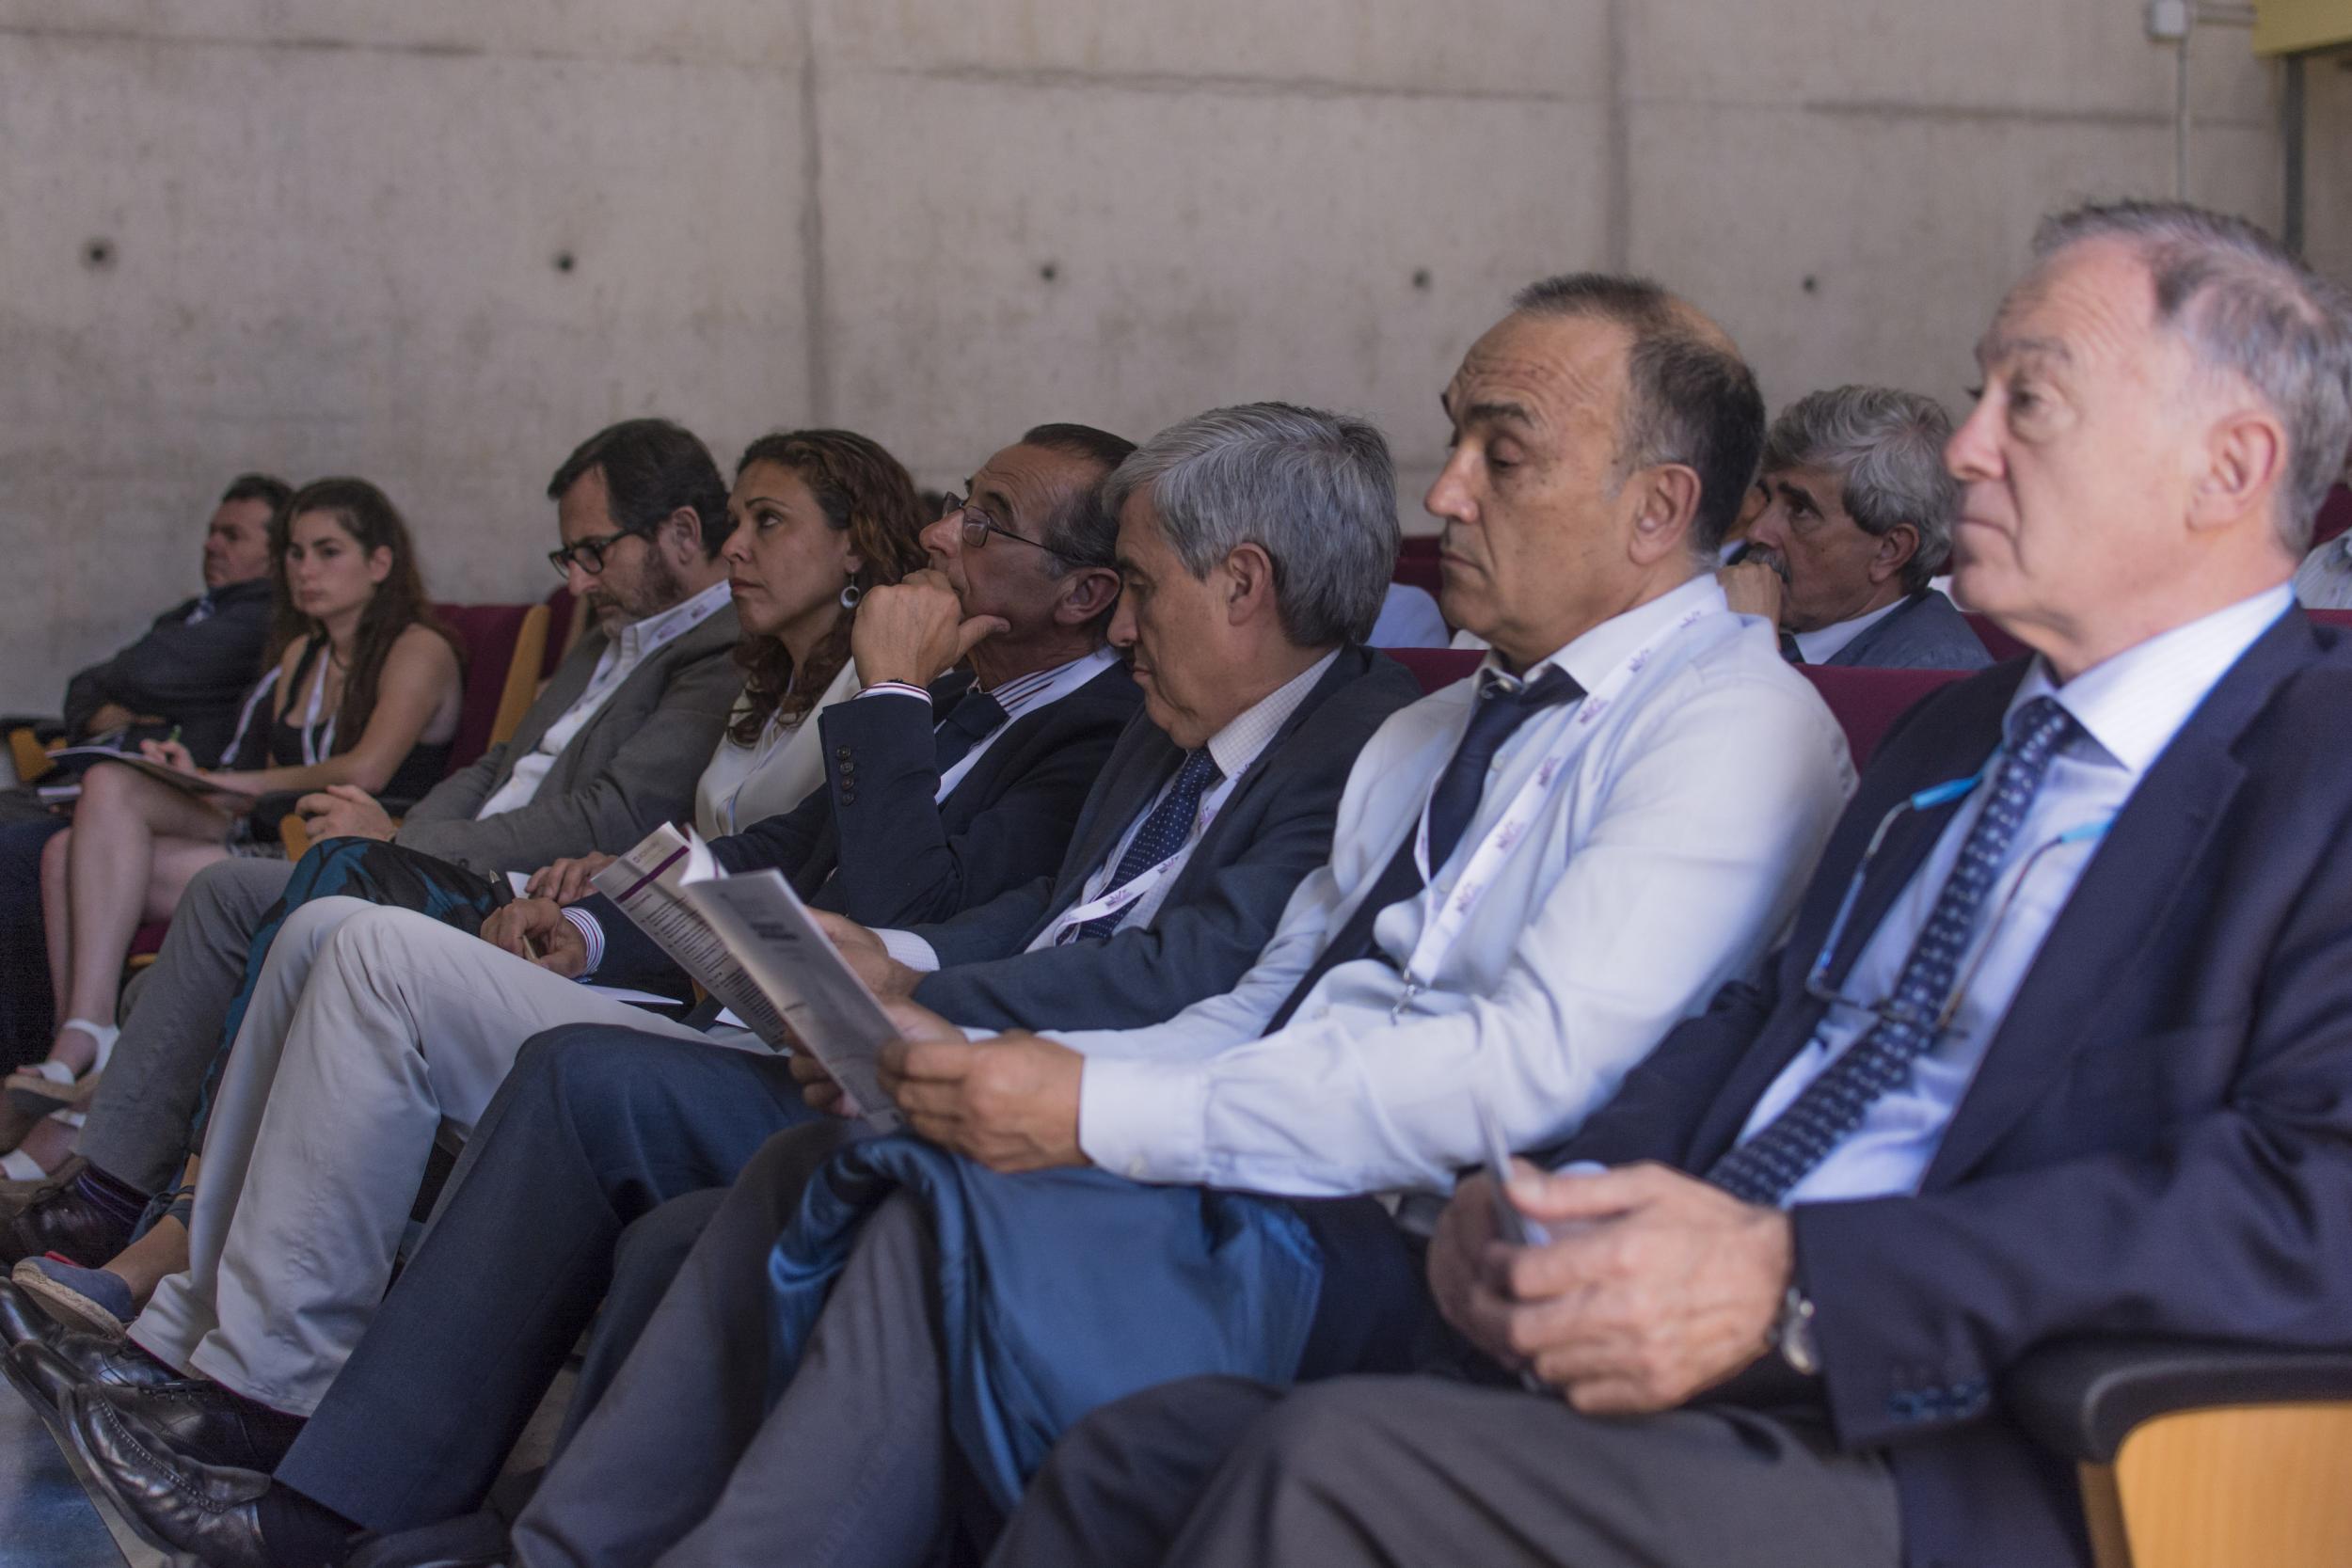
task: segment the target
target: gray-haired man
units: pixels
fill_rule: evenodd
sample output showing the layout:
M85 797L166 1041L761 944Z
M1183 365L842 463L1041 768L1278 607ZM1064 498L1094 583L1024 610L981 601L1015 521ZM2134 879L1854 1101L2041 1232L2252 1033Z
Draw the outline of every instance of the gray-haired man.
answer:
M1403 1361L1426 1321L1414 1232L1481 1148L1479 1101L1520 1148L1577 1126L1668 1025L1750 961L1783 923L1851 776L1841 736L1758 623L1730 614L1708 572L1753 470L1765 420L1751 373L1719 326L1645 281L1580 274L1535 284L1471 350L1443 395L1454 441L1425 504L1443 523L1444 610L1495 650L1485 671L1393 716L1355 761L1327 863L1302 881L1266 949L1238 984L1153 1028L912 1039L884 1053L883 1085L925 1141L871 1139L834 1157L793 1201L824 1127L784 1132L747 1167L611 1386L516 1527L516 1562L725 1563L820 1541L831 1561L882 1567L928 1562L961 1497L1007 1506L1043 1442L1090 1402L1189 1371L1247 1371L1279 1382ZM726 1386L778 1391L758 1426L707 1415ZM1169 504L1164 480L1128 497L1121 544ZM699 1399L707 1438L689 1449L660 1417ZM846 1199L864 1216L851 1246L829 1218Z
M1969 669L1990 663L1986 650L1950 601L1929 584L1948 560L1959 489L1942 462L1952 426L1943 408L1930 398L1898 389L1849 385L1813 393L1784 411L1767 433L1759 483L1769 503L1749 529L1747 547L1719 575L1733 610L1769 619L1781 628L1783 652L1792 662L1851 666Z

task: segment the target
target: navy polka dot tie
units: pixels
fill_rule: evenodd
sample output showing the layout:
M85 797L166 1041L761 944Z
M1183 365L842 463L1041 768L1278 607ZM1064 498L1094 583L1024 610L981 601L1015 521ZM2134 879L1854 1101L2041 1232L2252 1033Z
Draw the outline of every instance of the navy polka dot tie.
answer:
M1115 892L1174 854L1187 839L1203 796L1222 778L1221 769L1205 747L1187 753L1171 787L1138 829L1120 859L1105 892ZM1117 928L1124 913L1123 909L1067 928L1057 940L1058 944L1107 939Z
M1984 809L1974 824L1877 1022L1756 1134L1717 1162L1706 1179L1741 1200L1774 1205L1861 1125L1873 1102L1909 1080L1913 1064L1935 1041L1935 1019L1946 1005L1977 922L2054 756L2075 722L2056 700L2045 695L2025 705L2010 721L2015 742L1999 763Z

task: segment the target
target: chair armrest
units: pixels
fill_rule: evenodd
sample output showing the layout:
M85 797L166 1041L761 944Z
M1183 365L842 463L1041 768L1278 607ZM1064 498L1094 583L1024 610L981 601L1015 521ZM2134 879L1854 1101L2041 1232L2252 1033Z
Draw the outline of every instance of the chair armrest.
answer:
M2132 1430L2149 1419L2173 1412L2219 1406L2352 1401L2352 1350L2270 1349L2221 1342L2156 1338L2100 1338L2060 1341L2038 1350L2020 1363L2004 1383L2005 1402L2019 1423L2042 1446L2076 1462L2108 1465Z

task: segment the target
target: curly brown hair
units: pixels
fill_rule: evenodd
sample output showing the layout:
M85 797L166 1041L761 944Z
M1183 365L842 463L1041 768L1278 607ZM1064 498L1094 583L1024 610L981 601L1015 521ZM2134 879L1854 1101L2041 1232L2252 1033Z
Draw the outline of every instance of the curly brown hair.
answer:
M392 554L391 569L368 600L354 639L349 670L336 721L337 751L348 750L363 733L377 697L382 668L394 643L410 626L421 626L447 641L463 667L465 645L437 617L425 594L412 537L402 515L380 488L363 480L338 476L316 481L298 489L275 515L270 531L271 576L278 605L290 610L293 602L285 562L295 517L321 512L334 518L365 556L389 546ZM280 616L273 637L272 661L294 636L324 636L324 626L296 612Z
M774 464L797 475L804 483L832 528L848 532L863 564L851 582L861 591L897 581L928 562L919 534L929 522L909 472L890 452L866 436L835 428L771 433L750 443L736 468L738 481L754 464ZM744 711L730 727L730 737L742 746L754 745L773 718L796 722L813 708L848 661L856 610L847 608L811 655L806 670L795 672L790 654L778 638L747 635L737 643L733 659L746 673Z

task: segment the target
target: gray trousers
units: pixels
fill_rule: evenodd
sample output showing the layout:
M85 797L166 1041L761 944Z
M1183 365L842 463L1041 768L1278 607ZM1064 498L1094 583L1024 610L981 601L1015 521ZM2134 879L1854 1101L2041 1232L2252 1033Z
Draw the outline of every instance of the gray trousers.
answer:
M1894 1483L1875 1456L1837 1454L1821 1427L1726 1406L1614 1420L1582 1417L1555 1397L1425 1376L1345 1378L1288 1390L1232 1378L1197 1378L1149 1390L1097 1411L1065 1435L999 1541L989 1568L1152 1568L1479 1564L1486 1568L1897 1568L1901 1549Z
M891 1198L870 1217L831 1299L857 1309L824 1311L783 1398L771 1409L767 1257L808 1178L847 1132L830 1120L772 1137L737 1180L604 1396L554 1464L513 1531L516 1565L644 1564L700 1568L782 1561L817 1568L929 1562L943 1529L950 1451L935 1311L937 1260L926 1220L911 1198Z
M283 861L230 858L207 867L193 879L177 907L158 958L133 988L133 1003L78 1143L79 1151L95 1166L126 1183L152 1194L176 1184L188 1152L190 1126L230 1007L244 978L250 943L267 911L283 894L294 868Z

